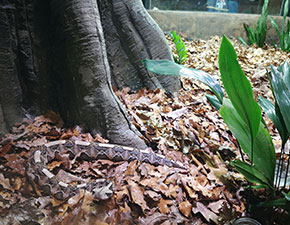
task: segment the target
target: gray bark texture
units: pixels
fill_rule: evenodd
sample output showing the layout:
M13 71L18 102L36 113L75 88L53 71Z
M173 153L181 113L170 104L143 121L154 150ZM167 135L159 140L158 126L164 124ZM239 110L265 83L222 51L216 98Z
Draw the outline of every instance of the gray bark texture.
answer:
M50 109L60 113L68 126L72 126L78 124L93 132L97 132L112 142L130 146L146 147L140 136L142 136L130 122L125 109L112 90L112 84L119 89L129 86L133 91L145 87L152 89L163 88L172 93L179 89L179 82L177 78L165 76L156 76L146 70L142 64L141 60L146 58L157 59L172 59L169 47L167 45L162 32L143 7L141 0L51 0L47 1L27 0L1 0L0 6L0 134L2 134L25 115L36 115Z

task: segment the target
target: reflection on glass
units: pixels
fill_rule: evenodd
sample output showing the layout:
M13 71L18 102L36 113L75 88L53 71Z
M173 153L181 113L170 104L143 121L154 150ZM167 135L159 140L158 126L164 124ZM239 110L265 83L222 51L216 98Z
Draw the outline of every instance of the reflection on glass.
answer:
M144 4L147 9L164 10L174 10L195 11L221 12L236 13L241 13L260 14L264 0L142 0ZM282 4L282 0L270 0L269 2L268 13L271 15L279 15L280 9Z

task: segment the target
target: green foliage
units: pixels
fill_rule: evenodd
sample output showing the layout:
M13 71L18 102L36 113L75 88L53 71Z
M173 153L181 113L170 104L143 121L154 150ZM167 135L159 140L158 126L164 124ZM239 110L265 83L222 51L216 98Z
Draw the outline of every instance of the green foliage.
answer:
M270 136L267 130L261 120L261 111L259 106L254 99L253 93L250 82L248 81L237 60L237 56L233 47L228 39L224 35L221 45L219 55L219 67L224 87L228 95L230 100L224 100L220 113L229 128L236 137L244 152L248 155L251 162L251 165L241 161L235 161L231 163L251 182L259 184L269 188L273 189L275 165L275 150Z
M187 50L184 43L181 39L179 35L176 34L176 32L172 30L170 33L176 48L178 56L173 56L176 63L181 64L185 61L186 61L188 56L187 55Z
M190 68L188 68L182 65L180 65L168 60L153 60L145 59L144 58L143 63L148 70L155 73L160 75L164 74L166 75L181 76L189 78L194 78L206 84L217 97L219 102L222 103L222 100L224 96L224 94L221 87L217 81L217 80L207 73L202 71Z
M280 43L280 47L282 50L283 51L290 51L290 23L288 19L286 29L285 31L285 25L286 19L288 12L288 10L289 0L286 0L284 7L283 15L283 19L281 31L280 31L279 27L273 18L271 18L271 23L274 27L276 30L279 37Z
M274 96L278 106L282 115L282 117L285 123L285 125L288 131L288 134L290 131L290 119L289 115L290 109L290 84L285 82L289 79L289 71L285 72L276 67L272 66L271 67L271 84ZM288 63L287 62L283 64L286 65L289 67Z
M260 96L260 102L263 109L270 119L271 119L278 131L282 141L281 157L278 166L276 180L276 186L283 186L282 182L280 183L283 172L286 174L284 184L284 188L286 184L288 171L289 167L288 166L285 173L283 166L283 156L285 152L284 148L287 141L290 136L290 119L289 115L290 107L290 67L288 63L284 62L280 67L271 66L271 70L270 81L273 94L275 100L275 104L264 98Z
M237 60L237 56L235 51L229 40L224 36L221 45L219 55L219 65L222 81L226 91L232 103L239 114L246 124L248 125L252 140L256 137L261 119L261 111L259 106L254 99L253 94L250 83L244 74Z
M284 197L284 198L277 199L270 201L266 202L262 202L257 205L256 207L279 207L284 209L288 211L289 213L290 211L290 192L286 193L282 192L282 193Z
M245 24L244 23L244 27L248 40L248 44L247 43L247 42L242 39L244 38L238 37L238 38L242 43L246 45L252 45L256 43L258 46L259 47L263 47L265 42L267 30L267 21L268 11L267 13L268 4L269 0L265 0L263 6L261 15L257 23L256 29L251 28L249 25Z
M261 111L254 99L250 83L245 76L238 63L236 54L233 47L227 38L223 36L219 57L219 65L223 83L230 100L224 98L224 94L221 87L217 81L208 74L204 72L187 68L167 60L142 60L149 71L159 74L176 75L197 79L207 85L216 96L207 95L208 100L218 109L229 128L236 137L246 155L247 153L252 164L240 161L231 162L250 182L259 184L262 187L267 187L273 189L275 165L275 152L271 138L268 131L261 121Z
M269 188L273 189L274 176L275 166L275 154L274 149L271 138L267 130L262 122L260 120L258 132L256 136L253 141L253 146L250 145L252 138L250 134L249 126L241 117L232 103L229 99L224 99L222 107L220 113L228 127L237 139L241 147L245 153L249 155L249 159L250 159L252 163L251 165L245 162L239 161L233 161L232 163L237 169L240 172L246 177L248 181L262 185Z

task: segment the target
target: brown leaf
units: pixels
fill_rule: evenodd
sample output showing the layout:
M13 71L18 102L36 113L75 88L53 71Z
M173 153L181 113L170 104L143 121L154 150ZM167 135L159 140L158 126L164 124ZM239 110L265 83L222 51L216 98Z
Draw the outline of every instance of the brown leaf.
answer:
M171 200L167 200L161 199L159 203L158 202L158 207L161 213L165 214L169 213L169 209L168 205L172 205L173 201Z
M130 180L128 180L130 194L132 197L132 202L140 206L143 212L145 212L146 208L147 210L148 208L146 201L144 199L144 190L142 188L138 186L138 184Z
M155 202L159 201L160 197L161 199L161 195L153 191L149 190L145 190L145 193L144 194L148 196L148 197L154 201L157 201Z
M14 178L14 180L13 189L17 191L20 190L23 185L23 180L21 178L17 176L17 177Z
M52 170L56 168L61 167L59 166L63 163L60 161L54 161L50 162L48 165L47 163L47 168L50 170Z
M217 224L218 224L218 221L219 217L214 213L210 210L204 205L200 202L196 202L196 207L194 207L193 206L192 211L194 214L201 213L205 219L209 222L213 221L214 222Z
M169 220L169 217L163 214L159 213L154 213L154 214L145 218L139 218L140 225L150 225L159 224L167 220ZM175 223L171 223L169 224L173 224Z
M207 207L214 212L214 213L219 214L221 208L222 209L226 204L226 200L222 199L221 200L214 202L209 203L209 205Z
M140 184L146 187L149 187L156 191L161 192L161 193L166 195L167 197L169 193L168 192L168 186L163 183L160 183L158 178L157 177L154 177L150 178L144 179L140 181Z
M11 190L10 182L8 178L5 178L3 174L1 172L0 175L0 186L1 184L3 188L6 189Z
M129 191L127 187L128 186L122 186L122 189L120 190L116 190L115 192L116 196L116 200L120 202L123 198L127 196L127 197L131 196L129 195Z
M189 217L191 213L192 208L192 204L187 200L185 201L184 201L179 204L179 208L183 215L186 215L184 216Z
M18 155L14 154L8 154L10 155L6 155L5 157L8 162L4 165L11 168L12 170L13 168L13 172L16 173L21 174L19 175L25 176L25 170L24 163L24 159Z
M5 146L1 147L0 152L0 156L5 156L7 152L9 152L12 146L12 140L10 140L9 143L8 142Z
M177 193L179 190L179 186L177 185L170 184L169 187L169 192L168 196L173 197L171 198L176 198L177 197Z
M125 170L125 175L129 176L133 176L136 172L136 170L138 166L137 161L134 161L130 162L128 166L126 172Z

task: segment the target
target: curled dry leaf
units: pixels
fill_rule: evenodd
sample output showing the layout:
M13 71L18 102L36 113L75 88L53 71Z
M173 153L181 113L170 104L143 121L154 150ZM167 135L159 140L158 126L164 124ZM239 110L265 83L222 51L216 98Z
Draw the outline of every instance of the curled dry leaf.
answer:
M147 210L148 208L146 201L144 199L144 192L143 188L139 187L140 186L136 183L130 180L128 180L128 185L131 197L132 197L132 202L140 206L143 212L145 212L146 208Z
M139 224L142 225L147 225L160 224L165 221L168 221L169 217L168 216L161 213L154 213L154 214L145 218L139 218ZM168 224L172 224L174 223L170 223Z
M161 199L161 195L153 191L149 190L145 190L145 193L144 194L146 195L152 200L156 202L160 200Z
M15 173L19 174L24 177L25 175L24 159L18 155L16 154L8 154L10 155L6 155L5 158L7 161L6 165L5 163L6 168L9 167Z
M213 212L206 207L205 205L200 202L196 202L196 206L192 208L192 211L194 214L201 213L205 219L209 222L216 222L214 223L218 224L219 217Z
M157 192L161 193L167 196L168 196L168 186L165 184L160 182L159 179L160 178L154 177L150 177L152 178L147 178L140 181L140 184L145 187L148 187L152 189Z

